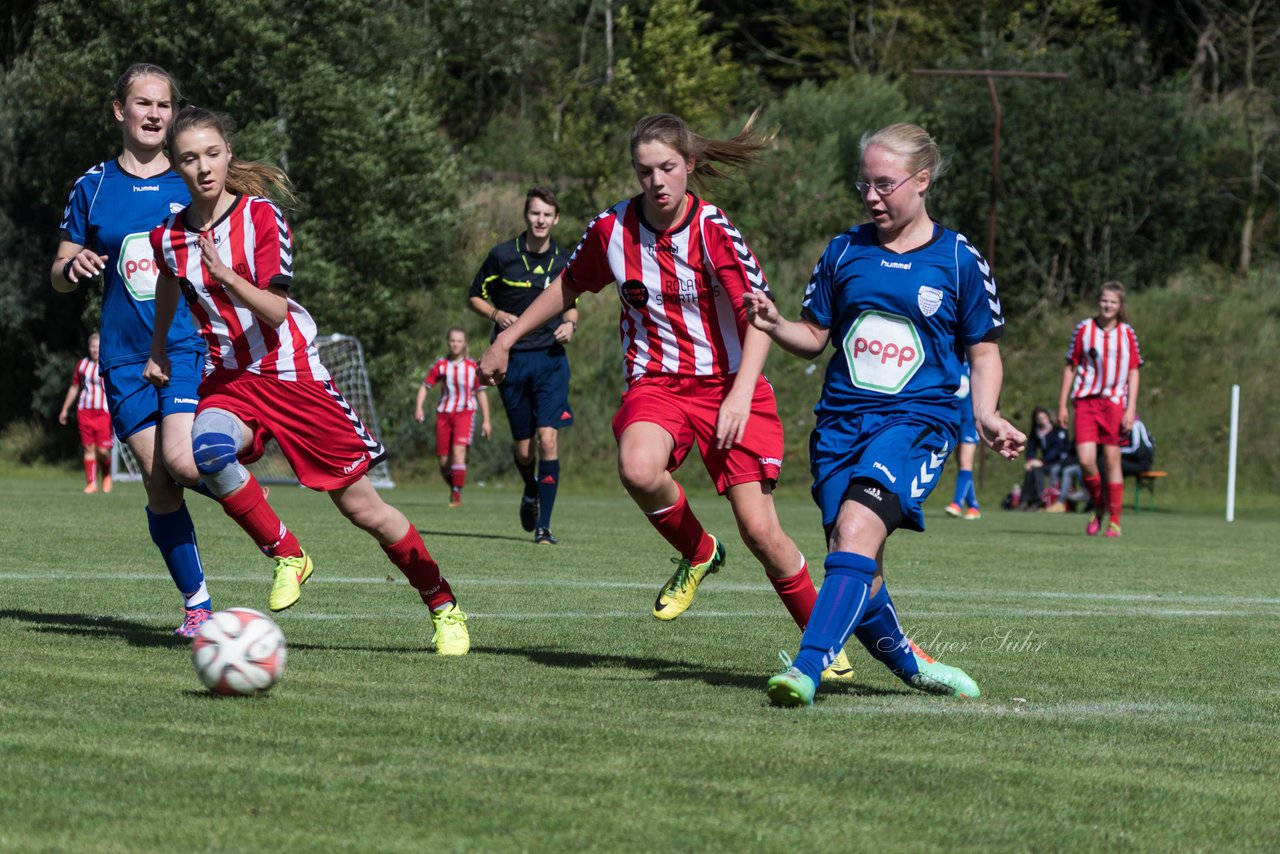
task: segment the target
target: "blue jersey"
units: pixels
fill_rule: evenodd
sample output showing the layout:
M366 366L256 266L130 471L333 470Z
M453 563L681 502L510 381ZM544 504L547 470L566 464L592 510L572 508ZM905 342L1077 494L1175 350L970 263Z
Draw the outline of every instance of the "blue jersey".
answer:
M1005 322L989 266L963 235L935 224L933 240L916 250L899 255L880 246L874 224L865 224L841 234L830 243L815 267L803 301L803 316L810 322L829 330L834 351L827 368L822 395L815 409L821 422L823 416L902 412L918 414L955 424L958 417L957 392L966 346L999 338Z
M190 195L182 179L172 170L150 178L138 178L122 170L114 159L89 168L77 181L72 190L60 226L68 240L107 257L100 334L100 362L104 370L125 363L144 361L149 357L154 320L154 302L158 273L149 238L150 230L190 203ZM186 304L180 301L168 335L167 350L171 353L204 352L204 345L190 319Z

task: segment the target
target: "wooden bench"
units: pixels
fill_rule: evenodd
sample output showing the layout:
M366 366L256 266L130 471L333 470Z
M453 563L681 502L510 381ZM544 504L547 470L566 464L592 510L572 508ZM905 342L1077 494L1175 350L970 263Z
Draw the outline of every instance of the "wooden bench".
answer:
M1150 508L1153 512L1156 508L1155 495L1155 486L1162 479L1168 476L1168 472L1157 470L1146 470L1134 475L1136 485L1134 509L1135 513L1141 511L1141 495L1144 489L1150 497Z

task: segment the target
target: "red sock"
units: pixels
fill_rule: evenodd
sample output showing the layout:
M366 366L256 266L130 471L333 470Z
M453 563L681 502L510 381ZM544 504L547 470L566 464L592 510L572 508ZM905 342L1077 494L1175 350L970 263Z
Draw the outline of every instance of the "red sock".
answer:
M441 575L438 565L428 551L419 532L411 525L404 537L394 544L382 546L391 562L399 568L427 605L434 609L456 600L449 585Z
M451 486L457 490L461 490L465 485L467 469L465 465L454 465L451 471Z
M1095 515L1102 517L1104 508L1103 503L1103 491L1102 478L1100 474L1095 474L1097 475L1084 477L1083 482L1091 498L1093 504Z
M769 579L777 594L798 626L803 631L807 625L817 598L817 592L811 578L806 560L799 573L783 579Z
M96 480L96 459L85 459L83 462L85 473L86 483L89 485L94 485Z
M696 564L710 560L714 551L714 540L707 533L690 508L683 490L677 483L679 494L677 502L668 508L646 516L655 529L685 558Z
M295 557L301 555L301 549L296 538L285 526L268 503L256 478L250 472L247 482L232 495L218 499L227 515L239 524L264 553L271 557Z
M1124 486L1123 482L1107 484L1108 509L1111 522L1118 524L1120 520L1123 502L1123 494Z

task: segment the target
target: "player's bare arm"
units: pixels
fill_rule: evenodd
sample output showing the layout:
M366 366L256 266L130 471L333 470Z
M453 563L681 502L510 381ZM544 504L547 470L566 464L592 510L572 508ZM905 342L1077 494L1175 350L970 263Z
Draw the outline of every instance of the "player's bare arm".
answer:
M223 263L216 250L212 235L208 233L201 233L199 239L203 266L214 281L230 289L263 323L273 327L279 327L288 316L288 302L284 291L275 285L262 289L242 277Z
M1070 411L1068 407L1068 401L1070 390L1074 377L1074 368L1071 364L1067 364L1064 369L1059 401L1058 418L1059 426L1065 429L1069 429L1070 417Z
M562 286L562 277L557 277L511 325L502 330L479 360L478 372L481 382L492 385L500 383L505 374L511 347L525 335L550 321L554 317L568 310L578 296Z
M490 419L490 410L487 395L482 391L476 394L477 405L481 413L482 418L481 433L484 439L489 439L492 434L492 427Z
M772 300L765 294L749 290L744 296L748 320L753 327L765 333L783 349L801 358L814 359L823 352L829 340L829 330L805 320L791 321L783 317Z
M171 365L166 349L168 335L180 296L180 290L176 279L163 271L158 274L155 296L155 314L150 357L143 371L142 377L156 387L163 387L169 382Z
M1003 380L1003 368L998 345L993 342L980 342L967 348L967 354L970 365L970 392L975 422L984 441L1005 459L1012 460L1017 458L1026 447L1026 436L998 413L996 408Z
M60 293L69 293L74 291L82 279L91 278L105 270L108 257L104 255L99 255L79 244L65 240L60 242L50 273L50 279L53 289Z
M417 392L415 412L415 420L420 423L425 422L425 416L424 405L427 395L427 389L425 384L420 384Z
M1127 403L1122 422L1122 428L1126 433L1131 430L1136 418L1136 413L1139 385L1139 369L1134 367L1129 370L1127 377Z
M769 335L749 325L744 336L739 370L717 413L716 432L717 448L728 449L743 438L750 414L757 381L763 369L771 343Z

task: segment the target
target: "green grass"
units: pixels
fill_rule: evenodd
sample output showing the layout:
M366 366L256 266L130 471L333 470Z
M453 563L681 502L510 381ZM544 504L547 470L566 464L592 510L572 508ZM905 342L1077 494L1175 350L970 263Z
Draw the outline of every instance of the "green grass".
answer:
M916 694L855 649L856 686L822 691L812 710L772 710L762 692L780 647L794 652L798 634L734 533L724 501L695 494L695 508L731 548L728 568L706 584L691 612L666 625L647 616L653 595L670 570L667 549L620 492L563 495L555 515L560 547L535 547L517 526L514 492L470 488L463 510L445 511L443 487L398 489L387 496L417 522L471 615L473 653L457 661L431 655L424 609L373 543L343 521L323 496L276 486L271 499L316 557L318 570L297 608L278 617L291 648L284 682L261 699L217 699L199 687L186 645L168 634L179 618L174 594L145 534L140 486L123 484L110 496L83 496L69 474L58 478L0 477L4 518L0 573L0 849L126 851L265 849L353 850L888 850L1273 849L1280 845L1274 814L1280 702L1272 650L1280 628L1280 587L1274 567L1275 515L1252 516L1227 526L1219 514L1127 513L1122 540L1086 539L1082 517L990 512L977 524L946 519L935 496L926 535L898 534L888 550L889 577L903 621L916 639L979 680L984 697L968 703ZM212 502L191 499L217 606L265 607L270 566ZM782 522L816 564L822 555L816 514L806 499L781 499Z

